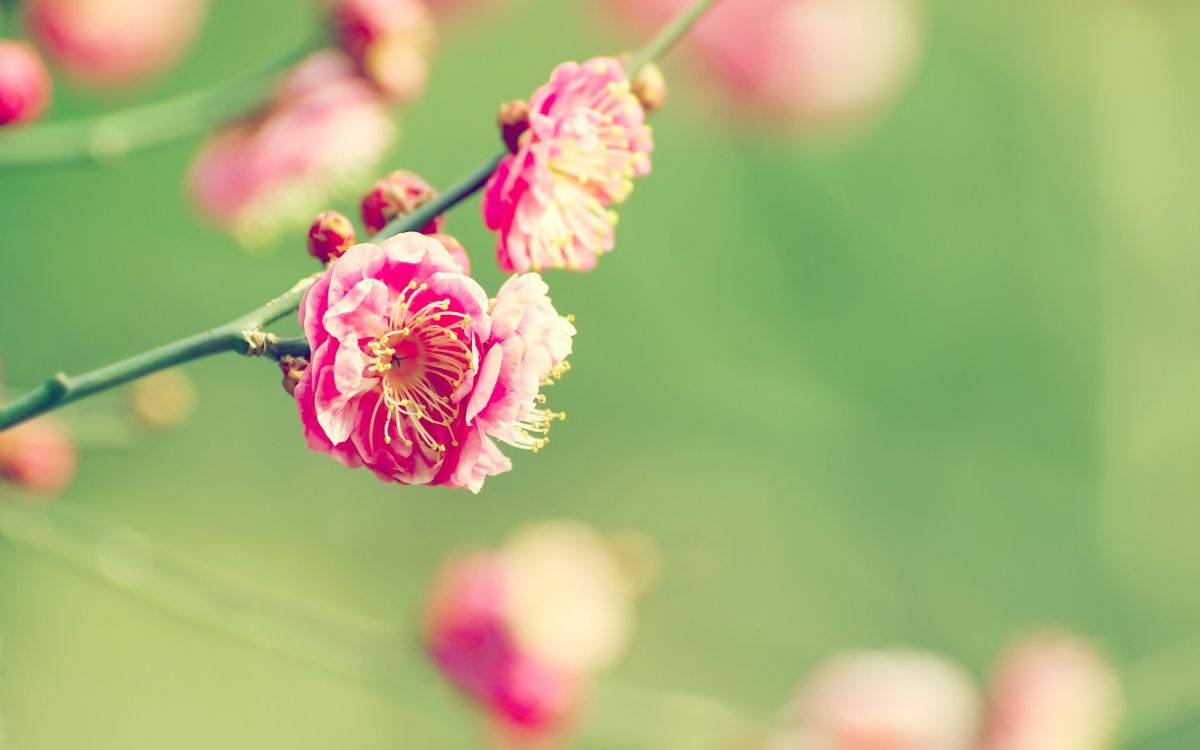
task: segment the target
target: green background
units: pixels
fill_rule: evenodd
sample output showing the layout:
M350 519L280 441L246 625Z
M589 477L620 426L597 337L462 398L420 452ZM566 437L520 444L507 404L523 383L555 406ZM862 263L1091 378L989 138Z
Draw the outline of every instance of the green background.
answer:
M1200 742L1200 381L1200 96L1200 8L1184 0L938 1L927 5L922 65L894 109L853 138L812 142L785 133L737 131L717 114L698 77L674 60L672 103L657 119L654 170L622 209L617 248L591 275L549 274L556 305L579 319L571 371L551 395L570 416L544 453L514 455L515 471L489 481L482 495L385 485L308 451L272 365L223 356L189 366L201 399L195 419L173 432L109 434L122 396L98 399L65 412L84 442L78 479L57 502L130 529L217 574L412 630L429 575L453 549L495 543L525 521L562 517L649 532L664 548L663 585L644 601L632 650L608 679L583 747L705 747L693 734L716 709L663 694L707 695L754 717L770 718L815 661L840 649L908 645L946 653L983 679L1004 646L1030 629L1059 624L1098 639L1122 671L1130 696L1128 747L1189 750ZM319 748L478 747L478 720L416 655L400 665L368 660L389 686L366 686L180 619L23 546L0 543L0 723L15 750L253 747ZM0 354L10 388L32 385L57 368L77 371L235 317L313 270L298 229L267 254L250 254L193 215L180 184L195 142L140 154L113 168L65 167L0 171ZM495 103L527 94L557 62L620 48L589 5L573 0L530 0L447 29L426 97L403 115L404 138L390 162L447 185L495 150ZM304 39L315 20L288 0L215 2L196 51L154 88L111 100L58 89L54 118L98 111L220 80ZM452 214L448 228L467 245L485 288L501 283L474 200Z

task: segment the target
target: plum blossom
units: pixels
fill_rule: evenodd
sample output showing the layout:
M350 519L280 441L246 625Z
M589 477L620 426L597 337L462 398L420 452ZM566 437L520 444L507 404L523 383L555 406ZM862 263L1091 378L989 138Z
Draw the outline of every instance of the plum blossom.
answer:
M311 350L310 364L299 377L294 393L309 448L329 454L349 467L366 466L383 480L412 484L467 486L478 492L483 476L509 468L490 443L470 438L463 411L479 367L480 352L491 331L486 295L437 240L417 233L405 233L378 244L356 244L329 267L307 292L300 308L300 321ZM483 475L457 471L460 460Z
M124 86L137 83L162 71L178 59L194 39L206 12L206 0L29 0L26 18L31 33L42 48L74 79L83 84L98 87Z
M505 157L486 185L483 201L483 215L488 228L498 232L497 259L502 271L556 268L585 271L594 267L598 255L613 249L616 214L609 207L626 199L633 187L632 177L648 174L654 138L621 63L611 58L595 58L583 64L569 62L557 66L548 83L537 89L529 101L528 130L520 137L517 151Z
M357 75L352 62L337 50L325 49L306 57L280 84L267 108L255 116L219 131L206 142L192 164L188 180L190 190L199 209L219 226L233 232L241 241L251 246L265 243L283 226L306 225L332 194L344 191L372 173L397 133L389 108L375 87Z
M361 73L373 82L392 100L400 104L410 103L423 93L428 78L428 64L436 39L432 13L422 0L334 0L331 10L334 33L341 47L356 63Z
M714 80L735 103L722 111L740 116L750 113L809 128L836 126L857 122L878 111L889 102L914 69L920 46L919 19L920 0L734 0L719 3L699 22L684 42L695 62L705 68L705 81ZM646 31L656 28L688 5L688 0L601 0L626 22Z
M1003 657L993 681L991 713L983 750L1102 750L1110 745L1122 708L1120 684L1113 670L1089 643L1067 633L1047 632L1034 635L1018 644Z
M28 42L0 39L0 126L11 125L36 120L45 109L51 97L52 85L50 76L39 54Z
M498 738L519 745L554 739L583 708L592 678L615 661L627 647L633 625L633 593L608 542L592 528L573 522L559 521L531 525L516 531L499 550L480 551L458 556L444 565L431 587L425 618L425 640L430 656L446 677L484 709Z

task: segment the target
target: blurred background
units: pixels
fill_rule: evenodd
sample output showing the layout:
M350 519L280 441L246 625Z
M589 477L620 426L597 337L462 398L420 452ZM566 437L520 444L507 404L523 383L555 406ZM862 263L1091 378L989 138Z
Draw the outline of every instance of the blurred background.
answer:
M578 319L571 372L553 389L554 406L570 415L543 453L514 455L515 470L490 481L482 494L390 486L308 451L272 363L221 356L187 366L197 405L187 425L151 434L122 421L129 393L120 390L60 412L80 449L75 481L52 502L0 487L0 499L39 514L55 503L118 528L90 577L27 544L0 542L0 726L11 749L480 747L483 730L423 657L416 639L429 578L456 549L494 546L527 521L571 517L606 531L636 529L656 541L660 563L657 586L641 599L629 652L599 682L595 704L574 737L580 747L705 747L696 717L726 711L769 724L812 666L838 651L904 646L942 653L983 683L1003 649L1029 632L1056 625L1094 639L1122 677L1128 705L1120 747L1183 750L1200 745L1200 398L1200 213L1199 6L1170 0L973 3L931 0L917 14L911 69L871 115L815 128L753 115L717 90L688 48L665 61L671 101L655 118L654 170L623 207L616 248L592 274L547 273L556 307ZM198 139L134 155L114 166L0 167L0 357L10 395L61 369L79 371L236 317L313 271L300 226L251 251L198 216L182 183ZM378 172L401 166L447 186L496 149L495 104L530 93L557 62L632 48L647 36L640 26L583 0L516 0L476 7L444 23L425 96L402 112L400 139ZM135 588L157 562L146 541L233 584L311 602L413 633L413 648L392 662L330 637L390 684L365 684L170 614L102 578ZM283 53L312 34L316 14L284 0L214 1L191 54L150 86L120 95L56 89L52 118L86 115L214 83ZM448 217L486 289L502 283L475 198ZM328 205L350 215L372 178ZM234 627L277 636L246 618Z

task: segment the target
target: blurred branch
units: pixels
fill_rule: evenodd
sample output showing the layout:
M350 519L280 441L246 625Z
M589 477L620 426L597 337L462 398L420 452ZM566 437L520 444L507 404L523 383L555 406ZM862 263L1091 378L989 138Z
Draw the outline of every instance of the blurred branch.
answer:
M710 8L716 0L697 0L679 13L654 37L636 53L627 65L626 71L632 77L645 65L664 56Z
M216 127L254 111L269 97L279 77L297 61L321 45L324 40L313 40L301 45L262 67L235 77L206 89L158 102L102 115L59 122L52 121L0 132L0 167L26 166L85 160L116 161L131 153L205 133Z

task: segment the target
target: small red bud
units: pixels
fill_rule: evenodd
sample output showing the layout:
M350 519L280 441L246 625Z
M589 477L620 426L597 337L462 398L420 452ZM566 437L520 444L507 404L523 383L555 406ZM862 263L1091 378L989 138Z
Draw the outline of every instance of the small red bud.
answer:
M0 431L0 478L40 493L56 493L66 488L74 474L76 459L74 444L62 425L48 416L37 419Z
M662 108L667 99L667 87L664 75L659 67L652 61L642 66L631 82L631 89L646 113L651 113Z
M308 239L308 250L311 255L323 263L328 263L338 258L355 243L355 231L349 219L339 212L333 211L325 211L317 216L309 230Z
M362 200L361 209L364 224L370 232L377 232L393 219L412 213L437 195L431 186L415 173L405 170L396 170L377 181ZM417 231L427 234L432 234L440 231L444 224L444 215L438 215Z
M297 357L286 355L280 358L278 363L282 376L282 384L284 389L290 396L294 396L295 389L301 377L309 365L308 359L301 357Z
M516 153L519 149L521 136L528 130L530 109L528 102L521 100L513 100L500 105L497 114L497 120L503 142L511 153Z
M38 117L49 102L52 86L49 74L41 57L32 45L25 41L0 40L0 126L30 121Z

